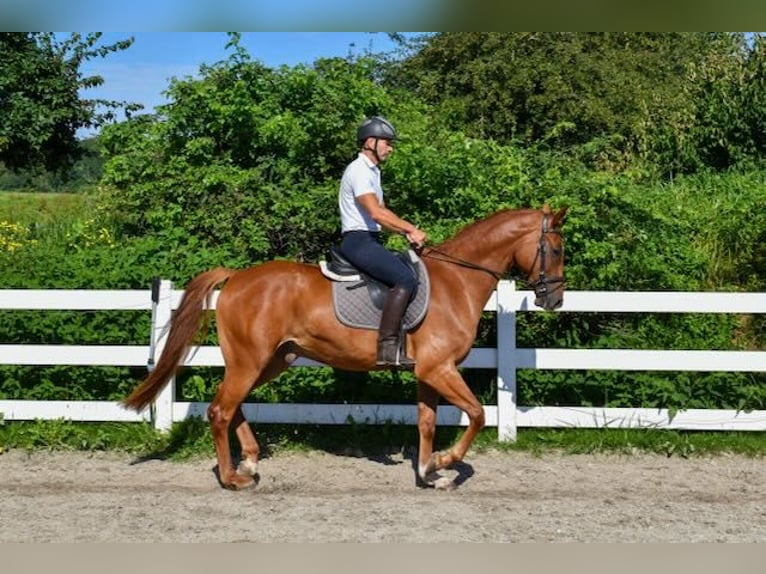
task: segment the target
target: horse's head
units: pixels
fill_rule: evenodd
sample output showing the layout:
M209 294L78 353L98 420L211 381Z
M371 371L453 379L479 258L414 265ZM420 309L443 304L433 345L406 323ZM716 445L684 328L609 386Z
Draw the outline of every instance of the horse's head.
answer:
M564 206L554 214L546 203L541 211L540 228L529 232L529 239L525 239L523 245L515 257L515 262L518 267L527 274L527 280L534 290L536 295L535 304L549 311L554 310L562 305L565 286L564 277L564 254L561 227L568 208Z

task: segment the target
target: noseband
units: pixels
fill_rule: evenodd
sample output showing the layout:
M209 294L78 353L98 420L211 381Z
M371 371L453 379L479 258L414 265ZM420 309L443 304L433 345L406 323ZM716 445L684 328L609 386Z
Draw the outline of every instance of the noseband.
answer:
M535 263L539 258L540 262L538 277L535 282L531 282L529 276L525 282L533 288L537 298L545 298L550 292L554 292L564 287L564 276L547 277L545 271L548 246L545 240L545 235L550 233L560 235L560 230L554 228L550 228L549 223L550 216L546 214L543 216L541 232L536 256L531 268L534 268ZM551 284L556 286L549 291Z

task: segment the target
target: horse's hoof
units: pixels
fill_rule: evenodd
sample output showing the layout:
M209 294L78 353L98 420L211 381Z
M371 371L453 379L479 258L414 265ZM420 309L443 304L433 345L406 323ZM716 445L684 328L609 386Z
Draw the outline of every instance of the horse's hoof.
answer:
M416 479L416 486L419 488L425 489L434 487L434 484L426 479L417 474Z
M437 490L447 491L451 491L456 490L457 486L454 480L445 476L443 476L436 479L433 483L433 487Z
M454 480L446 476L443 476L435 471L425 476L425 478L418 476L417 485L422 488L433 488L437 490L448 491L456 490L457 486Z
M236 491L244 490L254 488L258 483L261 477L257 474L250 476L244 476L236 474L229 480L224 482L222 480L222 486L226 489Z

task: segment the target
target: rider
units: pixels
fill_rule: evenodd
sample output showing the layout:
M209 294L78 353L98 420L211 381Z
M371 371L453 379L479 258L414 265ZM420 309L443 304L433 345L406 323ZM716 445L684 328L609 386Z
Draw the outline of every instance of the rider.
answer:
M413 368L415 362L403 353L399 356L401 320L417 284L417 279L407 265L381 244L380 228L403 234L412 245L420 248L426 240L426 233L397 215L386 206L384 201L379 164L383 163L393 151L393 143L397 136L392 124L383 117L376 116L367 119L358 127L357 134L358 156L346 167L341 180L339 192L339 202L342 232L341 253L353 264L365 273L389 286L389 291L383 307L379 328L376 365Z

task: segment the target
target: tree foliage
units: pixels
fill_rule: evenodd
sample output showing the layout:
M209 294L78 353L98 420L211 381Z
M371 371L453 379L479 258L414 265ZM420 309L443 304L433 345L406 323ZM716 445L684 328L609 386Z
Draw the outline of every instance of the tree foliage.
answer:
M622 170L639 160L655 174L688 173L707 167L718 169L762 155L762 119L764 52L760 35L749 40L741 33L582 33L540 32L478 33L431 34L419 40L420 49L388 75L392 83L405 86L433 105L451 126L475 137L547 147L577 154L599 169Z
M119 227L128 235L161 234L173 241L173 237L194 237L204 244L226 245L236 256L250 261L281 257L315 260L338 234L336 195L339 175L356 152L354 131L365 115L384 114L407 130L426 125L421 106L402 93L397 96L375 85L373 60L325 59L310 66L270 69L235 50L229 60L200 68L200 79L174 79L168 90L170 103L159 109L160 117L140 116L104 130L101 140L106 158L104 182L111 192L107 200L111 211L119 215Z
M99 182L103 174L103 162L98 141L98 135L78 141L78 149L71 165L65 169L44 170L37 166L20 169L8 169L0 162L0 191L45 193L52 192L77 193L96 186Z
M9 169L45 169L56 170L69 167L78 156L80 148L75 134L79 128L97 127L114 118L114 110L123 106L129 112L141 107L134 104L98 99L92 100L80 98L79 90L101 85L104 79L97 75L85 76L80 69L85 61L128 48L132 43L132 38L105 46L99 45L100 33L90 33L84 37L77 32L61 42L51 33L0 33L0 161Z

